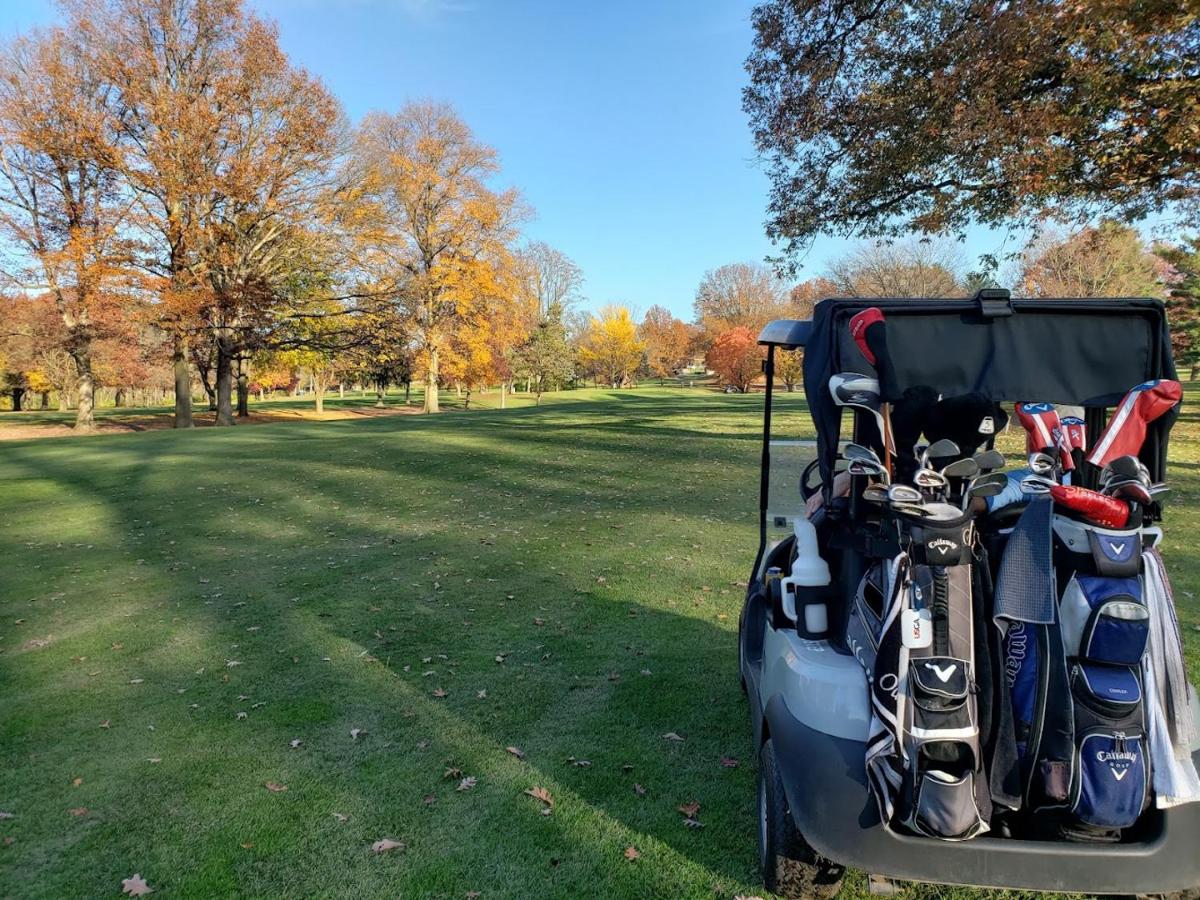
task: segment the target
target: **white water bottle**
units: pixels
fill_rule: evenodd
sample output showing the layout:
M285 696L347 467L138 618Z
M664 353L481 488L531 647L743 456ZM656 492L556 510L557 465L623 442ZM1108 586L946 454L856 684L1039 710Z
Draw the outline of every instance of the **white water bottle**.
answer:
M782 581L783 610L786 616L797 623L807 635L814 636L824 635L828 630L828 612L825 602L803 602L803 623L797 608L797 592L806 593L805 588L825 587L830 584L831 578L828 564L820 557L815 526L806 518L799 517L794 520L794 529L796 556L790 575Z

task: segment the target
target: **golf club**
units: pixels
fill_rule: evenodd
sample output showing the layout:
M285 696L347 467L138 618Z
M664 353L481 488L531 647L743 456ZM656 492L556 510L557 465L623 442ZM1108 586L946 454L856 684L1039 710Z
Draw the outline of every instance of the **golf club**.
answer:
M881 412L881 405L879 384L876 380L857 373L839 373L830 377L829 389L835 404L841 407L849 407L868 411L875 417L885 452L885 459L891 451L889 444L890 434L885 427L884 418Z
M865 358L875 368L882 397L891 398L895 396L897 381L887 345L886 325L884 315L878 307L870 307L852 317L849 324L850 333ZM892 470L892 455L894 451L891 434L890 405L885 399L881 406L881 426L885 457L884 462L890 476Z
M978 466L980 472L987 473L1003 468L1006 464L1006 460L1004 454L997 450L993 449L976 454L973 458Z

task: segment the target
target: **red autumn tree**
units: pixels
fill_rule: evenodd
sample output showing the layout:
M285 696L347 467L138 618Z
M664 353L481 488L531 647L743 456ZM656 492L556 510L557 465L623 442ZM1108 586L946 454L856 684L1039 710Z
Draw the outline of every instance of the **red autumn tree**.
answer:
M735 387L742 392L746 392L761 373L761 362L764 356L754 334L746 326L739 326L723 332L717 336L707 354L706 365L715 372L725 384Z

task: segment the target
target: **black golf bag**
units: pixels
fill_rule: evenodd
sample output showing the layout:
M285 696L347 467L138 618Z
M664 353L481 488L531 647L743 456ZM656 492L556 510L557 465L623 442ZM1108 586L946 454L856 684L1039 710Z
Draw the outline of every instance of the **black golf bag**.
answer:
M966 840L987 830L991 804L984 773L976 672L976 612L973 594L974 525L968 516L953 521L895 520L904 550L895 558L878 561L861 582L848 626L847 642L867 672L871 690L872 720L866 763L869 782L885 826L943 839Z

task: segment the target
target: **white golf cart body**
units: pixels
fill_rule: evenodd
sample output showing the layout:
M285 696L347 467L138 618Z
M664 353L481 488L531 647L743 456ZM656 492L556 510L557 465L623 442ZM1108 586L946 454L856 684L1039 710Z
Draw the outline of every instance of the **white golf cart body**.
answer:
M789 544L772 540L771 530L787 535L793 515L803 515L796 476L804 459L817 460L824 484L829 484L841 434L842 409L835 407L826 389L831 372L872 372L846 331L849 318L868 306L879 306L886 315L891 353L901 385L931 384L949 397L980 390L996 401L1035 399L1085 406L1092 440L1104 425L1106 413L1128 388L1152 378L1175 378L1163 307L1152 300L1012 300L998 291L972 300L826 300L817 305L813 321L773 321L759 337L768 350L759 548L739 628L739 674L747 690L756 747L771 739L792 823L813 851L826 860L890 879L1089 894L1152 894L1187 890L1200 885L1200 803L1146 812L1131 836L1119 843L1095 844L985 836L957 843L907 835L883 828L867 785L864 759L870 715L867 679L845 638L845 609L829 609L830 631L824 639L806 640L759 588L768 565L787 569ZM805 348L805 386L818 440L806 445L788 434L773 442L771 374L777 349ZM845 608L849 604L870 554L848 550L825 552ZM1141 455L1157 481L1164 478L1169 417L1151 429ZM850 521L859 514L856 500L843 501L837 514ZM1193 758L1200 766L1200 749L1193 748Z

